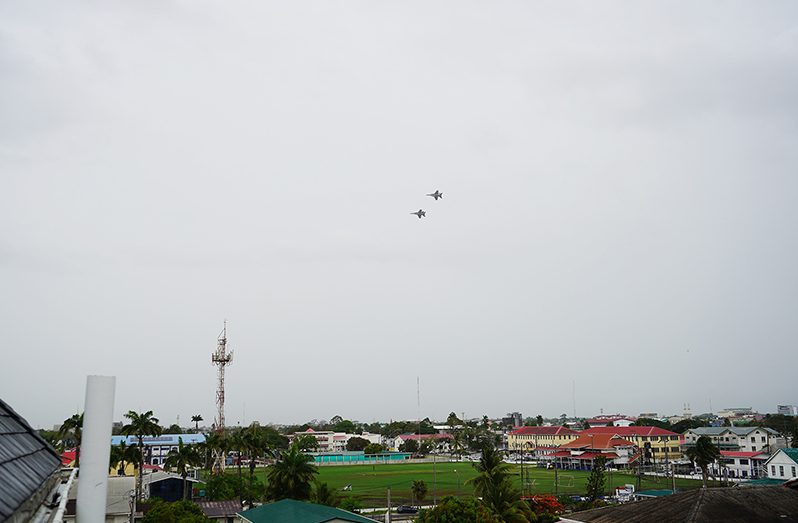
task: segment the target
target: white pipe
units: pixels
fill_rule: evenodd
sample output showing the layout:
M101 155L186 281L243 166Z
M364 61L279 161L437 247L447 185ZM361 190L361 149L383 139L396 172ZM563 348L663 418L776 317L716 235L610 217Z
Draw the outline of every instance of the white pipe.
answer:
M61 490L62 490L61 497L57 511L53 518L52 523L62 523L66 507L68 500L69 491L74 480L76 476L77 469L72 469L68 480Z
M115 385L115 377L107 376L88 376L87 380L80 460L80 466L76 510L77 523L103 523L105 520L111 436L112 432Z

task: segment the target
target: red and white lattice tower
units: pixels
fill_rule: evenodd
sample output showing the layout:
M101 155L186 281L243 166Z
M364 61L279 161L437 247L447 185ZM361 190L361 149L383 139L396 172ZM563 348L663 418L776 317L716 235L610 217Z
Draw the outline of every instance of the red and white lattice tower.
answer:
M224 378L225 380L225 367L231 363L233 358L233 352L227 352L226 345L227 341L226 328L226 319L223 330L218 339L216 351L212 355L212 363L218 367L218 384L216 397L217 413L214 420L214 431L224 438L225 420L224 413L225 391ZM213 472L220 472L224 470L226 457L225 452L221 449L217 448L213 450Z

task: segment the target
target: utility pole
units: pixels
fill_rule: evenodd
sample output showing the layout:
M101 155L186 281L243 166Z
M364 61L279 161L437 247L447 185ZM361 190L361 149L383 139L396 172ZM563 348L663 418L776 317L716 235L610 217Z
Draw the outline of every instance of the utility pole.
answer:
M390 523L391 521L391 488L389 485L387 488L387 511L385 517L385 523Z

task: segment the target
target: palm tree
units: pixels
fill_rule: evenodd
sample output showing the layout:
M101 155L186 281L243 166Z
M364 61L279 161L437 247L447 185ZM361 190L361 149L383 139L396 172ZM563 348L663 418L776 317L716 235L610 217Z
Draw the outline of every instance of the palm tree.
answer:
M521 492L512 484L512 480L508 477L504 477L496 483L491 485L484 493L481 500L483 504L495 517L497 521L504 523L527 523L532 519L530 506L521 498Z
M696 442L695 446L687 449L685 453L688 458L696 465L701 468L703 481L703 488L707 488L708 474L708 468L710 464L717 460L720 456L720 452L718 449L707 436L701 436Z
M126 441L122 440L119 445L112 445L111 448L109 463L109 468L113 468L119 466L117 470L122 470L122 475L126 475L126 464L129 463L137 464L139 462L138 449L135 447L128 447Z
M63 441L67 438L71 438L75 445L75 467L79 469L80 448L82 437L82 428L84 417L84 413L79 414L75 414L64 420L59 430L59 436Z
M336 490L330 488L326 482L323 483L318 481L313 481L313 489L310 497L310 501L317 504L325 505L334 507L338 506L341 501L341 497L334 491Z
M268 475L267 495L269 499L278 500L288 498L299 500L308 500L311 493L311 485L315 474L319 474L316 466L312 464L313 457L303 454L297 445L293 445L281 455L276 463L269 468Z
M263 457L271 457L274 455L267 437L258 425L253 424L242 430L241 436L243 447L247 454L249 459L249 484L251 493L254 483L254 473L257 459ZM253 505L253 500L249 499L250 509Z
M145 436L158 436L162 434L162 429L157 418L154 418L152 410L142 413L137 413L131 410L123 416L131 421L122 427L122 434L136 437L138 446L139 462L138 473L136 485L136 495L142 500L142 485L144 457L143 440Z
M195 448L190 445L184 445L181 437L179 437L177 450L172 449L168 454L164 463L168 467L176 469L183 479L183 498L185 501L188 497L187 480L188 471L189 467L193 467L198 466L201 462L201 457Z
M482 447L482 453L479 462L472 464L479 474L466 482L473 484L478 496L485 496L488 491L495 485L499 483L510 475L509 469L509 465L503 461L503 454L491 445L487 444Z
M191 416L191 422L195 422L195 432L198 432L198 422L203 421L203 417L199 414Z
M428 487L424 480L413 480L411 486L411 492L413 496L415 502L419 505L426 495L428 491Z

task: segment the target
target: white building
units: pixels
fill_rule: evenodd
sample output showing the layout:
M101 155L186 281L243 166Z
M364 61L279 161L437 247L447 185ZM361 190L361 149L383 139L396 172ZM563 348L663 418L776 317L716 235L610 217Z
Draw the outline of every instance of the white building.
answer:
M777 405L777 413L781 415L792 416L798 416L798 406L794 405Z
M289 437L290 441L299 436L309 435L314 437L318 443L318 452L342 452L346 451L346 447L349 440L356 437L364 439L372 443L382 444L382 436L379 434L373 434L366 432L359 434L350 434L341 432L325 431L315 431L310 427L306 431L295 433Z
M735 478L740 478L745 479L766 477L764 464L771 456L764 452L726 451L721 451L720 463L714 463L709 467L713 474Z
M687 430L684 434L684 446L689 447L695 444L699 437L707 436L721 451L762 452L771 453L780 448L786 447L786 439L773 429L765 427L754 427L701 427Z
M787 480L798 477L798 449L794 448L784 448L772 455L765 463L768 477L772 479Z

